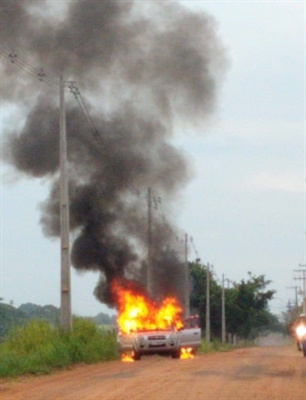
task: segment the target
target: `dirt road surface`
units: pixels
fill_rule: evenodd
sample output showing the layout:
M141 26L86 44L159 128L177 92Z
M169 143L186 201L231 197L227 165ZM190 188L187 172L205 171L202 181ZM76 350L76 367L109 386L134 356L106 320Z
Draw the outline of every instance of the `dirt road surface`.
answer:
M189 400L202 399L215 400L272 400L306 400L306 358L291 345L283 347L269 347L238 349L230 352L205 355L197 355L194 359L180 360L156 356L144 357L139 361L128 363L115 361L88 366L77 366L67 371L56 372L50 375L37 377L24 377L12 380L0 380L0 396L1 400L114 400L172 400L176 399Z

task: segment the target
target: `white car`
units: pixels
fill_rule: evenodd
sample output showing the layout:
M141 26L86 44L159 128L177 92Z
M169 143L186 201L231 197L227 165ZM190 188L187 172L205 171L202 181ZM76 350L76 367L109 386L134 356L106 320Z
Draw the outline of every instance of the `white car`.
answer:
M194 354L201 344L201 329L187 322L192 319L187 319L182 329L176 330L171 326L167 329L151 330L146 330L128 333L118 333L117 338L118 349L120 354L131 354L134 360L140 360L142 355L151 355L155 354L164 355L169 355L173 358L179 358L181 353L181 348L190 348Z

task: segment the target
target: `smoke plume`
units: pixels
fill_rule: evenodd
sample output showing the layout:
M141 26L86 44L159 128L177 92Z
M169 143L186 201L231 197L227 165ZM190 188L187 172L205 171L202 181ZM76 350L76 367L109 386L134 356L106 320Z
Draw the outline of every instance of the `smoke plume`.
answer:
M74 97L66 93L69 172L70 228L75 238L71 252L72 266L78 270L98 271L101 275L94 293L98 299L112 307L113 301L110 291L110 284L113 278L134 280L141 285L145 280L147 245L147 212L145 196L148 187L152 187L155 201L160 196L168 208L191 177L191 169L185 157L172 144L178 121L205 121L215 110L219 84L226 66L224 51L217 34L217 25L212 17L204 13L191 12L178 3L107 0L80 0L61 2L30 0L11 1L1 0L0 13L1 19L0 32L2 44L35 66L43 66L49 82L57 82L58 74L63 73L67 81L74 80L86 100L89 113L99 134L100 142L93 134ZM2 72L2 98L4 106L14 104L26 111L26 119L21 129L9 132L6 136L4 151L4 161L14 166L15 170L34 178L50 179L50 194L41 207L41 224L45 235L56 237L60 236L59 209L59 142L58 137L59 125L58 94L55 88L39 81L3 57L1 64ZM180 288L180 275L173 266L174 255L173 250L175 223L155 218L152 225L153 256L156 262L156 293L174 292Z

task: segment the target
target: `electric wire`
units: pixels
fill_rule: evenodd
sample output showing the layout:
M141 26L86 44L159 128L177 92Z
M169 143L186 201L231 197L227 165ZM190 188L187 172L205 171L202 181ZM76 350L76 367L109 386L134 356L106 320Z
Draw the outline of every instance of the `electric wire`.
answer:
M21 69L26 72L32 76L49 85L54 87L59 88L59 84L57 84L52 80L48 78L43 68L37 68L32 65L26 61L23 57L21 57L15 52L13 48L3 43L1 43L0 51L9 61L17 66ZM77 101L78 105L90 128L91 132L98 143L100 148L102 146L109 160L112 160L112 155L109 150L90 116L88 109L83 97L74 82L70 81L67 87L74 96ZM134 187L123 179L122 175L118 169L119 168L115 168L117 174L122 183L128 188L135 194L139 197L139 190Z
M25 57L21 56L19 51L18 53L10 46L4 43L0 43L0 53L9 61L28 74L52 87L59 88L59 84L56 80L49 77L43 67L37 68L27 61ZM106 143L93 121L91 117L87 106L83 96L79 89L76 85L74 81L67 81L65 88L69 90L74 96L81 111L86 121L90 128L90 130L100 149L103 149L108 159L111 161L113 156ZM175 239L178 242L185 242L173 229L165 216L162 205L162 199L159 195L157 198L153 196L153 204L155 210L159 211L159 215L164 225L169 232ZM127 188L139 198L141 194L139 190L125 180L118 168L112 164L121 183L124 183ZM199 259L199 254L195 246L194 240L190 236L190 241L197 257Z
M74 96L89 126L91 131L99 146L103 148L107 157L111 162L113 156L107 145L106 146L105 141L97 128L90 115L87 106L81 93L77 86L76 87L75 82L70 82L68 88L69 86L70 91ZM140 195L140 191L128 182L126 180L122 175L117 166L113 164L114 169L121 182L132 192L139 197Z
M196 258L200 260L201 259L199 253L195 244L194 238L191 235L190 237L190 241L192 245L193 250L196 256Z
M1 42L0 47L0 51L10 62L14 64L27 73L45 83L51 86L58 88L60 86L54 80L49 78L45 72L44 68L40 67L40 68L35 67L25 60L26 59L15 52L13 48Z

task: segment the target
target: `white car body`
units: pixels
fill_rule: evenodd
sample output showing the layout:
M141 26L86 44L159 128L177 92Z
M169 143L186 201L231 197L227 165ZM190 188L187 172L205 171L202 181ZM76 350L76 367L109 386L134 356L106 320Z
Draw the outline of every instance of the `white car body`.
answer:
M182 348L190 348L194 354L201 345L201 329L197 327L188 327L188 325L182 329L176 330L171 327L164 330L157 330L151 331L147 330L128 333L123 333L119 332L117 337L118 349L121 354L132 353L135 360L139 360L142 355L151 355L155 354L164 355L170 355L174 358L179 358L180 354Z

